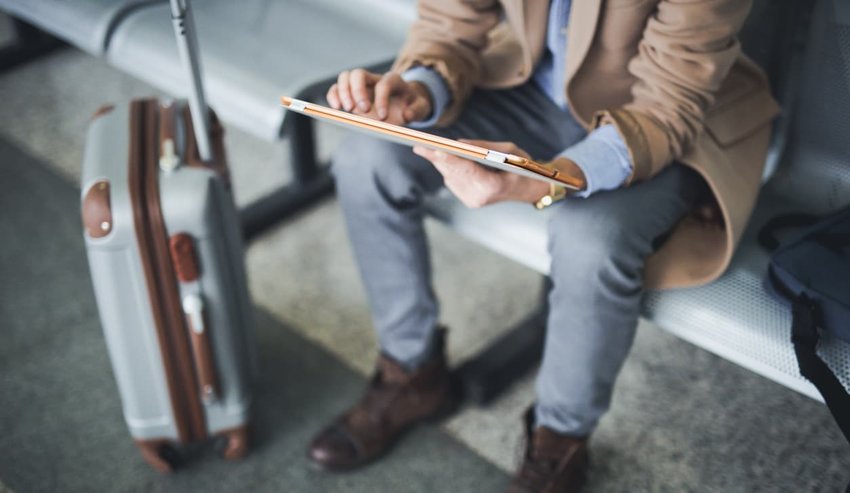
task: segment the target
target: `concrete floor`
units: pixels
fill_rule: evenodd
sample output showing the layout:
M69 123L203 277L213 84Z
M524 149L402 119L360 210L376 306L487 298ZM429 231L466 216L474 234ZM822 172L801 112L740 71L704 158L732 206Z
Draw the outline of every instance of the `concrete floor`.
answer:
M685 343L644 322L617 387L612 411L605 417L593 440L594 464L589 491L835 491L850 478L849 451L821 405ZM252 296L257 305L327 350L345 364L364 375L371 370L376 351L369 315L335 200L328 200L282 227L269 231L250 246L247 257ZM86 125L90 114L103 102L122 103L157 91L109 67L105 62L69 48L0 76L0 136L54 167L73 184L78 180ZM434 257L436 290L442 302L444 322L451 328L450 359L455 364L477 351L504 328L523 317L539 296L540 276L454 235L439 224L429 224ZM533 399L533 375L528 375L487 409L465 408L445 425L445 430L481 456L506 471L512 471L519 456L520 413ZM243 204L288 179L285 143L265 143L229 127L227 141L238 202Z

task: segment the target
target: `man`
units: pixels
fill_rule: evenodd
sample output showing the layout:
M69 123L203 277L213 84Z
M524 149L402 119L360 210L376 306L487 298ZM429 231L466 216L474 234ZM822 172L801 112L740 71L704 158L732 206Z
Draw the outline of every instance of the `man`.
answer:
M588 465L587 440L609 405L615 380L634 338L642 289L692 286L713 280L723 272L740 237L758 192L771 121L777 110L762 72L742 54L736 36L749 10L750 0L419 0L419 15L392 70L383 76L359 70L342 73L327 95L330 106L459 138L475 138L494 149L535 158L585 181L584 191L565 198L566 191L532 179L487 169L467 160L422 148L410 149L370 137L352 135L334 158L334 172L350 238L368 295L381 348L377 371L363 398L315 438L309 452L314 462L333 470L353 468L377 458L412 424L441 415L455 404L444 351L423 226L422 198L445 186L471 208L511 199L552 209L548 232L552 284L545 350L536 384L537 400L524 417L528 437L524 461L511 487L513 491L575 491L583 483Z

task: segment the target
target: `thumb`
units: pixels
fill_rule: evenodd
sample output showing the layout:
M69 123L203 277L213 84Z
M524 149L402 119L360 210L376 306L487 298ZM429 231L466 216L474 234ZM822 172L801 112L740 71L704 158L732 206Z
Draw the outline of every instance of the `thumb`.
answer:
M427 98L417 97L406 107L403 113L403 117L407 123L415 121L420 121L426 119L432 112L431 104Z

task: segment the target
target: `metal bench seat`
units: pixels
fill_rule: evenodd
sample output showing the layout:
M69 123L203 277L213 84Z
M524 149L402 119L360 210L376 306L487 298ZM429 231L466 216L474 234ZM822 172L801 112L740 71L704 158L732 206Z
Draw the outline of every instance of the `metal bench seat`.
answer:
M150 4L161 2L160 0L0 0L0 9L62 39L95 56L100 56L104 54L111 34L117 24L135 9Z
M763 201L728 272L716 282L697 288L648 292L644 299L642 313L646 318L670 333L812 398L821 399L816 389L799 374L793 348L790 343L790 311L766 292L763 281L769 256L755 241L755 233L764 221L780 211L779 203L787 205L788 201L772 198ZM503 203L476 210L467 208L447 193L442 193L427 202L430 214L461 234L507 257L544 274L548 273L550 259L546 249L548 212L535 210L527 204ZM846 386L850 389L850 345L827 337L822 344L822 354Z
M334 76L342 69L371 65L393 57L402 44L409 24L415 16L414 4L399 0L352 0L348 2L333 2L326 0L259 1L197 0L193 4L208 99L223 120L270 142L281 137L284 113L278 103L280 95L295 95L314 82ZM137 11L116 28L107 52L107 58L111 64L171 94L182 95L188 86L178 57L167 3Z

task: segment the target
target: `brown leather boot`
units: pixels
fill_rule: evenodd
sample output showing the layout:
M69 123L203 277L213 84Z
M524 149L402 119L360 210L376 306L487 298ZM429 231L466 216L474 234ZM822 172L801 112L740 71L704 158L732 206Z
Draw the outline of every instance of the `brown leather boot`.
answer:
M525 414L526 446L523 463L508 489L508 493L572 493L580 491L585 482L589 465L589 457L586 438L575 438L557 433L546 427L534 428L534 410L532 406Z
M376 371L364 395L357 404L337 419L314 439L309 448L309 456L313 462L325 469L338 471L352 469L366 464L384 454L402 433L418 422L445 416L455 408L458 401L444 355L445 330L440 329L436 336L434 356L415 371L409 372L396 362L384 355L379 357Z

